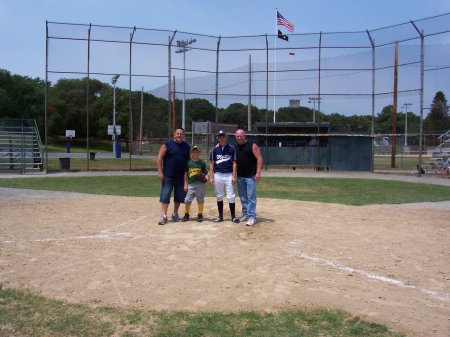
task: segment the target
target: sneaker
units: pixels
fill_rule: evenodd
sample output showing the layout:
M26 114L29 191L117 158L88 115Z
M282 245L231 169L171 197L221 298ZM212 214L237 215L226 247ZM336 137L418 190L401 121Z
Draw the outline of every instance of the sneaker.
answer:
M248 217L244 215L243 216L239 218L239 220L240 222L244 222L248 220Z
M246 226L255 226L256 222L256 219L254 218L248 218L250 219L246 222Z
M160 218L159 223L158 221L158 225L163 225L167 224L168 220L166 216L164 215L163 214Z
M184 222L189 221L189 214L185 214L181 221Z
M213 219L214 222L222 222L223 221L223 217L219 217L221 216L218 217Z
M172 220L175 222L179 222L180 220L180 218L178 214L177 213L173 213L175 214L172 214Z
M237 224L241 222L240 221L238 218L234 217L232 220L232 222Z
M200 213L199 212L197 219L198 222L202 222L203 220L203 215Z

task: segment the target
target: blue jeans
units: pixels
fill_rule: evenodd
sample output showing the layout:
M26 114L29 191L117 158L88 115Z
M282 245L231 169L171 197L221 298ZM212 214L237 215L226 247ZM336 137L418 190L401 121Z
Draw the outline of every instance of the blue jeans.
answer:
M169 204L172 191L174 191L174 202L183 203L186 196L186 192L184 192L184 178L179 179L175 179L167 177L164 177L162 184L160 195L160 202L164 204Z
M257 199L256 194L256 181L254 177L237 177L238 187L238 191L240 199L242 206L242 212L244 216L251 218L256 218L256 203Z

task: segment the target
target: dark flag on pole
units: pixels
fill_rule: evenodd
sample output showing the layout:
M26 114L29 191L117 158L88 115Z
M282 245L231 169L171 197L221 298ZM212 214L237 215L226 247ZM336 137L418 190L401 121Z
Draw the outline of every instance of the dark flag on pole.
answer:
M278 31L278 38L282 39L283 40L287 41L289 40L288 36L284 34L279 30Z

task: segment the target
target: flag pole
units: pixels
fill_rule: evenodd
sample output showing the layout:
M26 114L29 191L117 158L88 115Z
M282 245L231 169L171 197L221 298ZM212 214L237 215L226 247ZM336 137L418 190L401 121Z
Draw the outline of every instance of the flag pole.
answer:
M277 70L277 33L278 35L277 28L277 20L278 8L276 8L275 23L275 37L274 64L274 75L273 94L273 123L277 122L276 121L276 90Z

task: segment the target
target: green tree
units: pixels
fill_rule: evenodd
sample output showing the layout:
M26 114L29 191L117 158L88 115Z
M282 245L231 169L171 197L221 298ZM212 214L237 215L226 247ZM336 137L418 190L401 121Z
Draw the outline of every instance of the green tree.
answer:
M283 107L278 109L276 116L276 122L312 122L313 118L313 112L310 108L306 107ZM320 112L316 111L316 118L319 118L319 113Z
M215 107L208 100L199 98L190 99L186 100L186 111L185 122L187 131L191 131L192 121L198 122L215 121ZM180 126L181 124L181 113L180 115Z
M15 90L13 81L10 73L6 70L0 69L0 117L8 117L12 118L15 117L15 111L13 101L14 94Z
M32 119L36 120L42 133L44 125L44 107L45 81L38 78L33 79L31 78L18 75L11 75L9 71L0 68L0 118Z
M233 124L237 124L238 128L248 129L248 106L241 103L233 103L228 106L223 112L220 116L219 122ZM262 117L257 107L253 106L251 108L252 120L252 124L258 121L262 121Z
M89 137L98 137L102 134L104 126L101 122L109 111L111 106L105 103L102 96L109 85L95 79L89 79L89 94L86 96L87 82L87 77L80 79L59 79L54 86L49 89L49 104L52 108L48 111L49 127L49 136L63 136L66 129L72 129L76 131L77 138L86 137L86 109L87 97L89 100Z
M424 121L424 129L426 133L437 134L442 134L450 129L449 110L445 96L442 91L438 91L435 95L432 102L430 111Z
M375 120L374 131L375 133L388 134L392 132L392 117L393 105L388 105L383 108L381 112L377 114L377 116Z
M168 108L168 104L167 100L160 98L148 93L144 93L144 104L143 127L143 138L154 137L167 137L168 133L168 125L169 121Z

